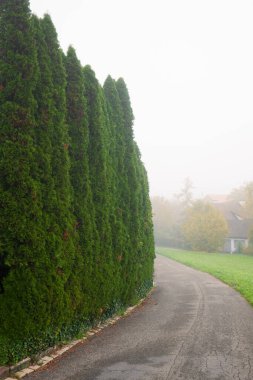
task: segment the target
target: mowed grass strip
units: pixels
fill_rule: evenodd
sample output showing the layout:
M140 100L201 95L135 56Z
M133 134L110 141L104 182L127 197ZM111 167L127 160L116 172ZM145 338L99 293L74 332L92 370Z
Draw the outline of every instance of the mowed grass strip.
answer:
M250 256L235 254L210 253L179 250L168 248L157 247L155 252L191 267L210 274L232 287L242 294L245 299L253 306L253 256Z

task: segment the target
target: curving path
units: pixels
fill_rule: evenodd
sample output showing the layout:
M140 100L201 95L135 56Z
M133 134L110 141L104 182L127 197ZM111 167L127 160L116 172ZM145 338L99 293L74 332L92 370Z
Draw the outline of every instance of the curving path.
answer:
M223 380L253 380L253 308L237 293L226 285L209 275L192 269L163 257L159 255L156 260L156 288L148 299L128 317L124 318L114 325L106 328L81 345L77 346L58 360L54 361L47 369L29 376L26 380L170 380L205 380L210 379Z

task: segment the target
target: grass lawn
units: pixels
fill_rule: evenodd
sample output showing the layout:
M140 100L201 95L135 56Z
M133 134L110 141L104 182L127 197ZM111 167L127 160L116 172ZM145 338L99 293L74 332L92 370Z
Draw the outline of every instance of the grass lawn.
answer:
M204 272L206 272L221 280L235 289L240 292L249 303L253 306L253 256L234 254L209 253L180 250L169 248L156 247L156 253L170 258L174 260Z

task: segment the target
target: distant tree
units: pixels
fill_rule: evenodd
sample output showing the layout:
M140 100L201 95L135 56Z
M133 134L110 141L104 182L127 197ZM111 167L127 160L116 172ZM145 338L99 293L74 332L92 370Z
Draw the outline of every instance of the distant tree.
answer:
M184 180L184 184L182 189L180 193L176 195L178 199L182 204L184 208L185 208L189 207L192 203L193 199L193 194L192 192L193 188L193 184L190 178L188 177Z
M245 200L244 210L244 214L245 218L252 219L253 219L253 182L249 182L244 188ZM248 238L249 243L247 248L243 250L244 252L249 254L253 254L253 228L251 227L249 231Z
M228 231L227 224L222 214L213 206L209 204L202 201L196 201L187 211L186 218L183 224L182 229L183 233L186 243L191 249L196 250L201 250L210 252L215 251L220 248L223 244L224 239Z
M182 246L181 226L183 214L183 206L177 199L173 199L169 200L162 197L156 196L151 198L153 214L154 231L156 244L162 246L167 246L178 247Z
M245 217L248 218L253 218L253 182L248 182L250 183L247 183L244 189L245 197Z
M247 218L253 218L253 182L248 182L246 184L235 189L230 193L229 198L231 200L239 202L239 201L243 201L242 217Z
M248 246L247 248L243 248L242 251L244 254L248 254L253 255L253 229L251 228L248 235Z
M162 197L158 196L151 198L152 206L153 218L155 238L156 244L159 245L169 244L170 234L171 227L173 223L173 212L170 201Z
M245 201L245 186L240 186L240 187L233 189L228 196L228 199L234 201Z

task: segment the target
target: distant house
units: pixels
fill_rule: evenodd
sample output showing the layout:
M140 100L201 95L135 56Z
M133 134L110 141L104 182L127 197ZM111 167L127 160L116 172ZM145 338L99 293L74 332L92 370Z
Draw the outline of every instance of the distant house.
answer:
M245 201L231 201L225 195L219 196L210 195L206 198L222 213L227 222L228 226L228 234L225 239L224 246L224 252L232 253L239 252L244 248L248 248L248 238L250 230L253 228L253 220L245 217Z
M229 232L228 235L225 240L224 248L224 252L234 253L235 252L240 252L242 248L247 248L248 246L248 240L249 232L252 226L253 222L253 221L248 219L246 220L232 220L232 219L227 221L228 223Z

